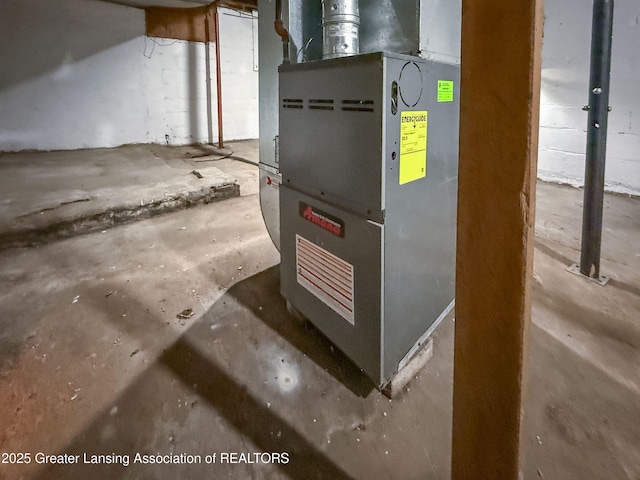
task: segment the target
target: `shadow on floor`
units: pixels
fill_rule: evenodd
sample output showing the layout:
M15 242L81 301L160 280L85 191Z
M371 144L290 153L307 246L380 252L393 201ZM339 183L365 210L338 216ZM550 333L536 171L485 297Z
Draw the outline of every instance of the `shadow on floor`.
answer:
M329 342L313 329L296 322L286 310L283 299L279 296L279 270L276 266L236 284L147 368L101 411L61 454L79 455L79 463L64 465L46 465L36 478L41 479L91 478L96 480L118 478L252 478L261 467L272 469L269 479L279 471L277 478L350 480L350 475L307 439L301 426L291 425L285 415L261 401L255 390L261 386L242 383L243 369L257 369L256 358L249 354L251 342L244 338L237 339L221 336L217 342L241 345L245 351L234 351L230 365L217 355L216 346L210 341L212 320L237 322L255 330L261 321L358 395L366 395L374 386L340 353L332 351ZM289 463L273 463L268 466L245 464L207 465L203 462L190 464L133 464L135 455L176 454L201 455L234 452L288 452ZM149 319L161 325L159 319L141 318L137 325L128 322L116 325L128 334L143 339L150 334ZM98 464L84 463L85 454L90 460L92 455L105 455L105 461ZM144 311L146 306L139 302L136 311ZM82 401L77 401L77 408L82 409ZM125 456L129 465L122 464Z
M277 265L233 286L228 293L245 306L251 310L254 315L294 347L312 359L313 361L356 395L363 398L369 395L375 386L348 357L336 348L332 344L314 325L307 321L302 322L292 317L286 308L285 300L280 296L280 267ZM263 305L270 305L267 310Z

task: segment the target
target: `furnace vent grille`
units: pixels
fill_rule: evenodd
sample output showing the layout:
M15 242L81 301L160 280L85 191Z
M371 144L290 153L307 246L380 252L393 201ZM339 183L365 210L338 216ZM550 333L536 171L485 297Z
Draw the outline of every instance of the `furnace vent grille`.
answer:
M354 266L349 263L301 236L296 234L296 260L297 282L354 326Z
M303 107L303 99L283 99L283 107L286 108L302 109Z
M319 110L334 110L334 100L330 99L309 99L309 108Z
M374 100L359 100L352 99L348 100L342 100L342 110L347 111L358 111L373 112Z
M340 102L342 111L363 112L375 112L374 108L375 104L374 100L354 99L347 99ZM313 110L324 110L333 111L338 107L334 105L339 102L332 99L307 99L308 109ZM294 99L288 98L282 100L282 107L290 109L304 109L305 99Z

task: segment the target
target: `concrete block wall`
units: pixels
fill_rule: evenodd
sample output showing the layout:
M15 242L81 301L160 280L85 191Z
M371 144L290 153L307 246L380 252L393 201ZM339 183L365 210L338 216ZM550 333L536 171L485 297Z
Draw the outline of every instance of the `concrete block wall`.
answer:
M545 20L542 59L543 59L538 174L540 179L580 186L584 184L587 114L581 109L588 102L588 89L592 11L592 0L545 0ZM609 117L609 130L607 148L606 187L608 191L640 195L640 79L640 11L637 1L622 1L615 2L610 104L613 109ZM446 0L422 0L420 49L425 57L451 63L460 63L460 36L461 2Z
M132 143L158 143L185 144L217 141L217 114L215 80L215 49L212 43L208 52L205 44L145 37L145 19L143 10L92 0L21 0L21 2L0 2L0 151L75 149L109 147ZM253 28L258 19L242 18L234 11L222 9L220 15L224 132L225 139L257 138L258 134L258 72L254 71ZM210 57L211 77L211 105L209 114L207 104L206 53Z
M546 0L545 5L545 24L544 31L538 175L542 179L582 186L584 182L587 113L581 109L588 101L592 6L592 0ZM608 191L640 195L640 79L640 9L637 1L616 1L614 15L610 102L612 108L609 119L605 184Z
M144 35L144 11L93 0L23 0L0 3L0 151L94 148L147 142L185 144L217 140L214 51L213 44L209 52L212 74L211 108L208 113L205 68L206 48L203 44L148 38ZM541 111L538 174L541 179L581 186L584 178L584 154L586 142L586 114L581 107L587 102L592 0L546 0L544 32ZM640 20L636 2L618 1L615 5L611 92L606 180L607 190L640 195L640 97L637 93L640 68ZM220 16L225 139L258 138L258 72L254 70L253 37L257 19L239 18L235 12L223 9ZM460 62L460 1L424 0L421 12L421 46L424 56L453 63Z

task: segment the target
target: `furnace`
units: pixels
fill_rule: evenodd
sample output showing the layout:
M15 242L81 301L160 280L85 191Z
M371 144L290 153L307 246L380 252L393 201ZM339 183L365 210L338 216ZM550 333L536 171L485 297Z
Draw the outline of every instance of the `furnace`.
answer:
M377 52L279 66L279 172L282 176L279 194L281 269L281 291L288 303L306 317L380 386L384 386L416 352L438 322L453 307L454 289L459 102L459 67L398 53Z

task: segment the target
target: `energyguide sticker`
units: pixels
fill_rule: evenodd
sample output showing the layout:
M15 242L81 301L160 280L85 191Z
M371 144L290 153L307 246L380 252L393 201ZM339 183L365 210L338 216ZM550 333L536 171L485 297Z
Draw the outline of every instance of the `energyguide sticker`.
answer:
M428 111L405 111L401 113L400 144L399 173L399 184L402 185L417 180L426 176L427 162L427 145Z

